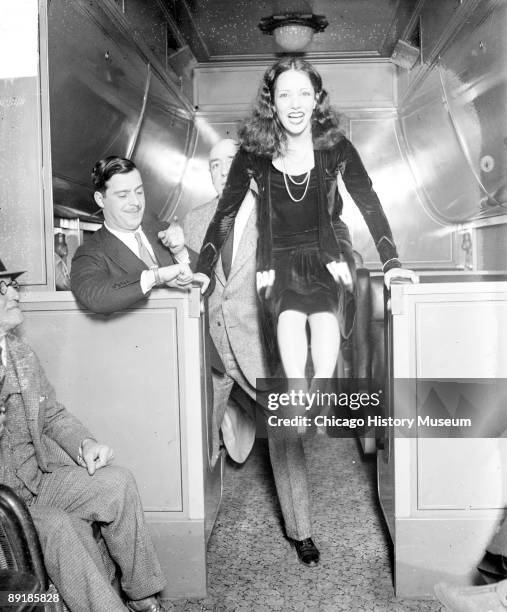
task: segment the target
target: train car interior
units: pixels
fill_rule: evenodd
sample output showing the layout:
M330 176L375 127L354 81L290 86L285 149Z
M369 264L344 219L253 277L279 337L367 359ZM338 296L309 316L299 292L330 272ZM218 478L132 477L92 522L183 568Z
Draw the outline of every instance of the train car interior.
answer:
M27 271L17 279L24 320L17 333L35 350L60 402L115 450L115 463L129 468L136 480L146 520L167 584L161 596L166 610L267 611L443 611L434 587L442 581L459 587L484 585L484 573L477 570L504 517L507 505L507 452L502 381L507 373L507 0L50 0L0 0L0 258L5 270ZM333 385L337 393L349 384L370 397L382 397L381 416L370 419L364 405L333 412L305 440L313 534L321 556L317 568L300 564L286 534L270 462L267 426L261 410L254 411L255 443L243 464L228 456L224 447L213 457L216 432L213 375L213 310L195 282L190 290L157 287L148 298L111 315L90 311L70 291L74 255L105 223L90 176L95 162L113 155L132 160L142 176L147 213L160 222L188 228L188 215L217 196L209 165L209 152L221 139L238 139L238 126L250 115L265 69L288 55L308 61L318 70L340 121L340 130L359 153L388 219L402 266L417 273L419 283L394 282L387 289L376 243L346 184L346 170L337 178L357 270L351 304L354 327L342 337ZM0 591L54 592L29 514L8 488L0 465ZM444 413L453 427L401 435L392 424L420 418L423 410L436 422ZM353 420L343 427L330 421L344 415ZM101 529L96 521L93 535L101 547ZM112 566L111 579L119 591L121 581Z

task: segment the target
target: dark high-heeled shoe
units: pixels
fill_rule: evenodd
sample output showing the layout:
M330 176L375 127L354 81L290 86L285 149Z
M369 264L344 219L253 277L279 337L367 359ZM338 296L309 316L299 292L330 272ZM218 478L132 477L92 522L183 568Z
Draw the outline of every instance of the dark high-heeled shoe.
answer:
M302 540L291 540L292 543L296 550L297 555L300 562L310 567L315 566L319 563L320 557L319 551L311 538L307 538Z

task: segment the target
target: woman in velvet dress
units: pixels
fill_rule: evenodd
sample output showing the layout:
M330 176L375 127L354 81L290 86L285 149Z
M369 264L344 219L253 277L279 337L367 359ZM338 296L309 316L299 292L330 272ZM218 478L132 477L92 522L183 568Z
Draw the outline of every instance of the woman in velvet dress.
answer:
M196 270L210 278L222 246L233 226L235 216L250 186L251 178L255 179L259 193L258 208L257 289L260 297L266 351L274 370L280 359L290 387L305 385L305 370L307 358L307 322L311 333L311 353L314 371L313 390L318 379L328 379L334 376L340 344L340 330L345 337L350 331L342 316L344 300L353 287L353 260L350 236L346 225L341 221L342 201L337 189L337 174L341 173L344 183L366 221L382 262L386 283L395 275L415 279L414 273L401 267L389 225L367 173L356 150L339 129L337 114L330 107L327 92L323 89L321 77L312 65L302 59L289 57L279 61L266 71L252 113L239 130L240 148L232 163L227 183L205 237Z

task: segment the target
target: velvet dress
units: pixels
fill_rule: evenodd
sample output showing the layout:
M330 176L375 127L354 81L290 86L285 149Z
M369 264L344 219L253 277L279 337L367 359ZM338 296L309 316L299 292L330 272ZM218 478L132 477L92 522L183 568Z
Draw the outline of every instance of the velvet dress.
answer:
M310 172L308 187L305 180L306 174L292 177L294 184L288 176L284 177L282 173L273 166L271 184L273 255L275 278L272 293L275 318L283 310L294 310L309 314L328 311L336 313L338 308L340 286L335 281L326 267L320 253L318 237L318 222L317 181L314 169ZM286 187L286 180L291 193L297 202L290 197Z
M260 296L260 308L267 359L273 371L277 367L279 358L276 339L277 317L282 310L292 308L308 313L323 311L337 312L342 336L348 337L352 329L355 314L353 294L344 290L336 283L325 266L332 261L346 261L353 271L354 265L352 245L347 225L339 218L344 204L337 188L337 175L341 175L349 193L358 207L369 229L383 265L383 271L401 266L388 221L357 151L344 135L329 148L314 150L315 166L312 170L306 195L301 202L294 202L287 193L283 174L274 167L270 158L252 153L240 148L232 163L225 188L203 242L196 269L211 278L222 247L234 224L235 217L254 179L258 189L257 224L259 237L257 251L257 271L275 270L274 287L269 291L263 291ZM287 176L289 188L296 200L302 197L306 184L294 185ZM292 176L293 181L301 183L305 176Z

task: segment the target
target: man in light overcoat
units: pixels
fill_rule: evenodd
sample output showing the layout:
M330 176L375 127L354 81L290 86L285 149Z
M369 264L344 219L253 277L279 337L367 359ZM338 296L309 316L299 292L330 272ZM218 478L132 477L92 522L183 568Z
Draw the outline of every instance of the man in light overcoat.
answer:
M209 322L211 336L225 368L224 375L213 372L215 434L213 448L213 461L217 460L219 449L218 430L221 426L224 442L232 458L243 462L252 448L255 436L255 422L249 415L255 405L259 406L266 417L270 413L267 407L268 383L261 381L270 377L262 341L256 290L256 251L258 234L256 224L256 194L251 190L243 202L234 223L234 229L222 250L215 272L215 287L209 298ZM308 488L302 439L288 435L283 428L267 427L270 457L287 535L294 540L303 540L311 533ZM211 177L218 196L212 200L191 210L184 219L183 228L187 246L198 253L226 182L231 163L237 149L235 141L227 139L219 142L212 148L209 158ZM230 403L231 395L236 398L235 405ZM246 397L250 402L241 401Z

